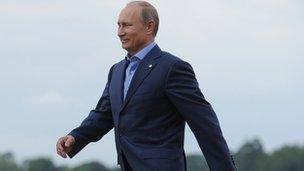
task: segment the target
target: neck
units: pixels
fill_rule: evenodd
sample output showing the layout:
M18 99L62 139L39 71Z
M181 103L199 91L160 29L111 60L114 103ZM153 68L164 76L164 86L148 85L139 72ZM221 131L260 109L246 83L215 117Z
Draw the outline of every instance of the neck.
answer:
M128 51L128 54L131 56L135 55L137 53L148 45L154 41L154 39L151 39L151 40L142 45L142 46L135 51Z

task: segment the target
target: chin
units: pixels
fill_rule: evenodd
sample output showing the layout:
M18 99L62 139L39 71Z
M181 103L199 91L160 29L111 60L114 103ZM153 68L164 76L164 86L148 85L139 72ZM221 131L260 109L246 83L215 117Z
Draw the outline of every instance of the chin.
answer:
M129 48L127 46L123 46L121 47L127 51L129 51Z
M122 43L122 48L127 49L129 48L129 45L126 43Z
M122 48L129 52L133 50L129 47L131 46L123 45L122 44Z
M127 48L128 50L128 47L122 44L122 46L121 47L126 50Z

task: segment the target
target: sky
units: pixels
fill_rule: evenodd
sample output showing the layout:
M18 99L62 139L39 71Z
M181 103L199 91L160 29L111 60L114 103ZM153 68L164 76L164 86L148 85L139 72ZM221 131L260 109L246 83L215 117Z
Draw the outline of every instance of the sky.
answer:
M186 1L162 0L148 1L157 8L160 18L160 26L156 42L162 49L178 56L192 65L201 89L207 100L211 103L219 118L222 130L231 151L237 151L244 142L256 137L260 139L268 152L287 144L304 145L304 136L302 136L304 128L304 106L303 102L304 92L304 46L304 2L299 0L250 0L246 1L236 0L231 1L219 0L190 0ZM120 11L128 1L72 0L0 0L0 123L0 154L11 150L19 162L32 157L49 156L58 164L73 165L93 160L101 162L109 166L115 166L116 158L113 131L109 132L100 142L90 144L73 159L62 159L55 153L55 144L58 138L68 133L79 124L95 106L104 88L108 72L111 66L122 59L126 53L121 47L117 34L117 19ZM191 131L187 127L185 141L186 154L201 152Z

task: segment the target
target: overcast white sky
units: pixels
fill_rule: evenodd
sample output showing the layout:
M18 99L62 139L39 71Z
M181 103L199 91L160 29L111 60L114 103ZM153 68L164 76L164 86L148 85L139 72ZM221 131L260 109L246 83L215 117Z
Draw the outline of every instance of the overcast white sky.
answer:
M256 137L261 139L266 149L270 151L285 144L304 144L303 125L304 70L303 66L304 46L304 3L300 0L251 0L245 1L237 0L231 1L219 0L157 1L150 1L158 9L160 17L160 29L156 41L163 50L171 52L192 64L201 88L206 98L213 106L218 116L225 136L231 150L235 151L248 139ZM103 90L109 68L116 62L122 59L125 54L116 35L118 13L128 1L72 0L0 0L0 111L1 119L0 130L1 134L0 145L0 153L7 151L13 152L19 160L40 156L50 156L59 164L76 164L87 161L96 160L111 166L116 162L113 133L109 133L99 142L88 146L72 160L63 160L56 156L55 145L57 138L67 133L79 124L92 108L94 108ZM187 129L185 149L187 153L199 153L199 148L191 132Z

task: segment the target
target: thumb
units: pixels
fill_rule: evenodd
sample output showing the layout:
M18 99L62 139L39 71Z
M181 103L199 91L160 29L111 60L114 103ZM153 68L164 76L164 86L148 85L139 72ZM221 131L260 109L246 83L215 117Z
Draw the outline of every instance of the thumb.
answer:
M72 137L68 137L65 143L65 147L69 147L73 145L74 143L74 139Z

